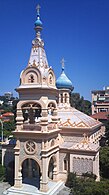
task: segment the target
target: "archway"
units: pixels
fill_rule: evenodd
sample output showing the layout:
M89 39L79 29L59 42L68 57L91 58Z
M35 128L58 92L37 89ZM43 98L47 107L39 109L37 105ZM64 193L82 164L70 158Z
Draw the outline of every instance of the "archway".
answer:
M22 183L29 184L35 186L39 189L40 187L40 178L41 174L40 173L40 169L39 164L34 160L29 158L25 160L24 159L22 166Z
M48 175L49 179L54 180L54 172L56 165L56 159L53 155L53 158L52 156L49 162L48 169Z
M41 117L41 111L42 113L41 105L40 105L37 103L33 103L29 102L31 103L27 103L22 106L22 107L23 114L24 122L28 123L33 124L36 122L37 122L38 118Z
M56 106L54 102L50 102L48 105L48 113L49 115L53 115L54 110L56 109Z

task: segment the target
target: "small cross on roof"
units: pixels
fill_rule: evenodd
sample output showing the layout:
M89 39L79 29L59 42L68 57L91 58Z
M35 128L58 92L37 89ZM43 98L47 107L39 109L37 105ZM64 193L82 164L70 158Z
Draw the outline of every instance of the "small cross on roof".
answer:
M39 14L40 10L40 8L41 8L39 4L36 6L37 13Z
M62 67L63 69L65 66L65 61L63 57L61 61Z

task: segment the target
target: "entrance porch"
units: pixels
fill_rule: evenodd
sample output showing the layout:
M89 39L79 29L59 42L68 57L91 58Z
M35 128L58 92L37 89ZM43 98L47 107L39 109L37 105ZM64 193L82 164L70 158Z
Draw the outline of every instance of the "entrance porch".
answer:
M6 192L5 190L3 194L6 195L56 195L58 194L60 190L64 188L64 182L60 181L56 182L52 181L49 181L48 184L49 190L47 192L43 192L39 191L37 187L32 185L27 184L23 184L21 188L17 188L13 186L6 190Z

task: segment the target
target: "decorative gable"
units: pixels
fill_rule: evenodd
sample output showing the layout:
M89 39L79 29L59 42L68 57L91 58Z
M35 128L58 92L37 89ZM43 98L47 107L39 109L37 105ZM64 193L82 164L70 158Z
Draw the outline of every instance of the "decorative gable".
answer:
M26 68L23 72L22 70L21 77L21 84L40 84L41 82L41 74L39 70L40 69L38 69L35 67L30 67Z
M63 123L58 124L60 125L60 126L72 128L72 127L75 128L85 128L90 127L82 121L78 123L73 122L75 123L71 123L71 120L70 119L66 119L68 120Z
M86 125L83 121L79 123L78 122L77 127L82 127L85 128L83 127L88 127L90 126Z

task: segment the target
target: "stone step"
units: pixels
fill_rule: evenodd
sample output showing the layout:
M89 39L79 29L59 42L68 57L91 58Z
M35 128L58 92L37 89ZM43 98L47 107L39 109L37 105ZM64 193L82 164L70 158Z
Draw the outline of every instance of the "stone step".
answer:
M15 186L11 187L3 192L4 195L57 195L61 189L62 190L64 187L64 183L61 181L55 182L51 181L50 180L48 184L49 188L48 192L42 192L38 190L39 189L34 186L26 184L23 184L22 188L16 188L14 187Z

